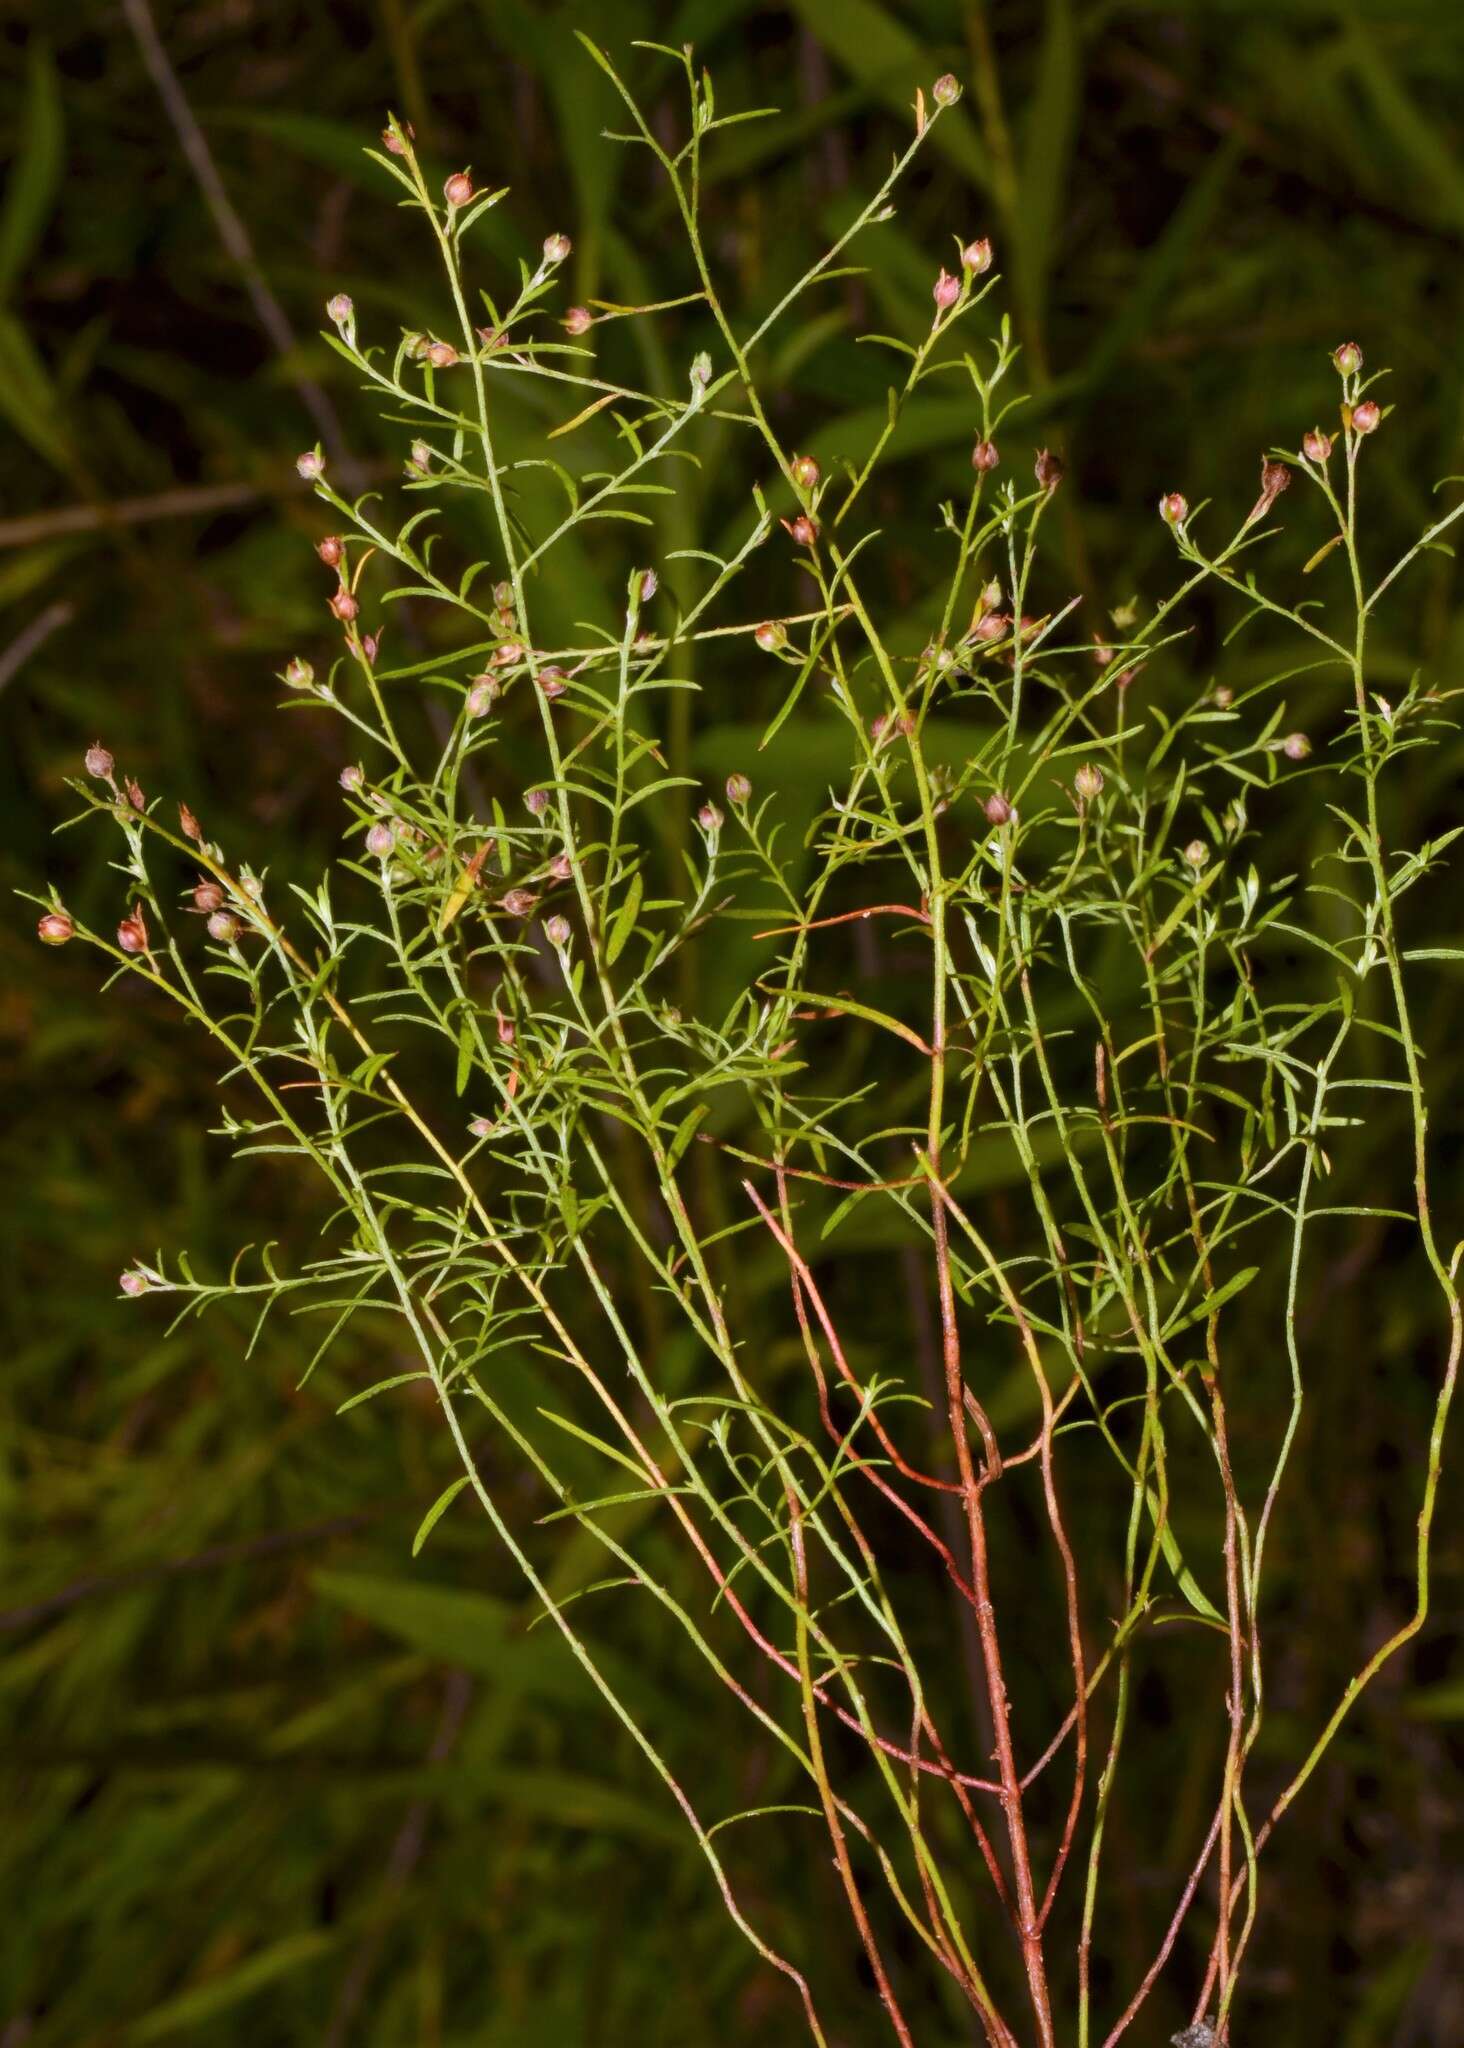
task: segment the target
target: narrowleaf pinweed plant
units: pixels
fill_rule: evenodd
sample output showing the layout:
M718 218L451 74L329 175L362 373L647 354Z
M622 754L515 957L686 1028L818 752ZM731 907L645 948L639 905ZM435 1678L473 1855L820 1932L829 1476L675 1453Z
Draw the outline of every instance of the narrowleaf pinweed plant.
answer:
M686 1820L739 1931L792 1986L812 2040L830 2045L820 1995L846 1939L808 1919L786 1951L767 1934L735 1843L787 1830L836 1875L879 2036L1108 2047L1129 2033L1166 1971L1185 1970L1189 2048L1230 2041L1272 1836L1370 1681L1425 1622L1444 1433L1459 1361L1458 1247L1429 1205L1428 1111L1414 985L1449 949L1418 942L1404 900L1457 834L1419 840L1389 804L1391 770L1445 722L1446 696L1417 676L1390 702L1369 683L1369 626L1463 512L1446 512L1392 564L1371 561L1358 506L1387 409L1356 345L1339 346L1340 423L1263 458L1259 496L1226 540L1220 510L1160 497L1180 576L1170 596L1108 608L1054 586L1040 544L1065 477L1053 453L1019 461L1020 401L990 242L972 239L935 275L928 332L866 338L900 365L884 428L861 448L788 437L777 379L794 318L876 223L960 87L948 76L917 97L910 145L834 247L754 323L722 303L699 196L703 149L730 122L688 54L685 140L666 141L592 45L671 192L691 259L685 295L654 306L562 305L563 234L506 288L474 238L505 194L429 175L396 119L373 155L442 264L442 328L381 347L338 294L328 338L410 441L399 496L343 492L318 448L298 463L324 509L334 649L287 662L288 709L344 721L346 855L312 894L229 858L186 804L152 803L97 742L77 789L122 835L125 892L114 936L46 900L39 937L82 941L213 1038L233 1147L302 1161L324 1184L323 1247L198 1278L184 1255L132 1267L121 1288L194 1314L225 1298L324 1318L317 1360L353 1318L391 1317L412 1357L346 1405L429 1389L462 1469L423 1516L416 1546L468 1495ZM1414 1605L1316 1725L1267 1745L1268 1553L1283 1544L1304 1402L1347 1400L1335 1361L1308 1356L1305 1313L1327 1218L1381 1217L1416 1242L1436 1292L1433 1433L1417 1450ZM578 1592L646 1596L744 1710L767 1798L709 1813L581 1630ZM1195 1745L1213 1744L1213 1778L1165 1897L1134 1900L1108 1842L1144 1669L1180 1653ZM968 394L973 464L965 501L935 505L921 588L880 562L879 466L910 395L936 377ZM768 689L764 741L814 733L789 791L762 789L749 756L711 793L692 772L698 704ZM653 564L635 554L650 497L676 502L687 465L759 478L715 547L695 531ZM1267 653L1237 684L1196 677L1184 606L1202 590ZM1396 1120L1398 1184L1355 1204L1328 1195L1361 1118ZM1276 871L1267 819L1304 804L1335 821L1332 860L1307 876ZM1268 539L1307 492L1320 525L1308 583L1262 581ZM679 396L600 373L599 346L628 322L652 363L685 351ZM1152 1915L1146 1973L1118 1983L1104 1949L1114 1903ZM506 447L494 425L501 379L537 388L543 443ZM1290 729L1285 691L1304 678L1335 693L1326 735ZM551 550L574 564L579 616L555 617L535 589ZM1273 1311L1242 1353L1227 1341L1230 1304L1253 1285ZM947 1589L946 1630L909 1627L910 1589L933 1576ZM1044 1722L1013 1712L1012 1668L1039 1673ZM1095 1554L1068 1535L1077 1493L1111 1541ZM562 1594L564 1547L589 1542L601 1564ZM693 1598L660 1567L668 1530L697 1574ZM906 1335L891 1338L887 1301L905 1286Z

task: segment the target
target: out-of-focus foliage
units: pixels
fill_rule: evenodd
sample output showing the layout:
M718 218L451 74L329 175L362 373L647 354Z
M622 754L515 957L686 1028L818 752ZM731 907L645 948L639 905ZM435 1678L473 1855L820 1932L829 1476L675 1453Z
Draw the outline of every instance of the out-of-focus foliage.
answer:
M323 393L363 474L386 462L384 430L317 333L327 292L347 289L372 325L433 323L438 283L404 256L363 144L395 107L432 163L514 186L517 229L574 235L572 296L649 302L687 289L683 253L645 165L597 141L616 108L569 29L583 19L619 55L636 35L698 44L727 106L779 105L782 117L727 134L707 200L731 300L770 301L883 172L918 86L951 67L970 88L945 141L783 365L808 414L778 423L819 453L849 415L882 413L888 365L857 336L915 322L954 237L992 234L1036 397L1020 431L1062 449L1071 481L1051 522L1049 574L1105 608L1157 586L1167 539L1152 507L1162 489L1247 505L1261 451L1336 409L1329 349L1348 336L1394 370L1398 407L1369 455L1379 547L1420 528L1464 431L1464 24L1438 5L1109 5L850 0L539 9L511 0L304 7L262 0L155 6L156 26L295 345L282 357L191 171L124 12L81 0L6 21L0 128L12 150L0 213L0 881L53 874L86 912L110 900L53 823L83 744L100 734L148 788L184 795L226 842L309 876L331 855L340 821L329 727L276 713L275 670L323 633L318 516L291 458L317 435L303 387ZM117 1308L108 1276L162 1242L224 1267L241 1241L300 1237L306 1192L266 1160L245 1177L206 1135L218 1112L204 1050L124 985L99 1004L86 960L36 958L29 913L0 927L0 1058L4 1061L3 1834L0 2043L730 2043L794 2035L785 1993L729 1938L703 1869L631 1747L602 1716L475 1522L448 1516L414 1565L411 1534L452 1470L429 1409L335 1406L396 1366L362 1329L300 1388L316 1335L278 1321L246 1361L247 1325L218 1319L158 1341L159 1320ZM1446 1509L1431 1631L1367 1701L1272 1850L1250 1999L1268 2043L1313 2048L1317 1986L1345 2048L1437 2043L1463 2034L1457 1534ZM1378 1227L1351 1239L1313 1313L1338 1383L1308 1409L1307 1468L1332 1480L1291 1507L1292 1598L1267 1730L1279 1774L1359 1658L1405 1611L1411 1491L1389 1480L1420 1454L1437 1358L1419 1342L1417 1277ZM734 1707L709 1700L650 1616L616 1607L612 1651L654 1696L663 1747L718 1811L766 1801ZM1183 1685L1151 1674L1138 1701L1152 1800L1109 1823L1136 1898L1173 1885L1162 1826L1186 1839L1217 1764L1185 1741ZM890 581L928 545L928 507L968 475L968 408L922 399L909 409L878 491ZM797 1951L822 1925L847 1959L850 2013L869 2014L825 1860L798 1861L738 1873L776 1938ZM1420 661L1453 684L1464 630L1456 565L1440 554L1414 582L1415 610L1377 682ZM1460 1056L1448 996L1425 1018L1441 1180L1458 1171ZM702 769L725 771L774 708L764 681L703 713ZM843 1309L906 1328L905 1276L874 1247L838 1277ZM1429 817L1458 806L1458 744L1429 755L1411 802ZM1328 821L1309 810L1282 830L1299 871L1329 850ZM1295 720L1325 736L1326 692L1300 685ZM1459 943L1457 905L1434 901L1440 943ZM594 608L570 580L551 599L569 617ZM1210 654L1202 621L1185 672L1202 678ZM1151 2038L1186 2016L1177 1991ZM431 634L401 606L393 633Z

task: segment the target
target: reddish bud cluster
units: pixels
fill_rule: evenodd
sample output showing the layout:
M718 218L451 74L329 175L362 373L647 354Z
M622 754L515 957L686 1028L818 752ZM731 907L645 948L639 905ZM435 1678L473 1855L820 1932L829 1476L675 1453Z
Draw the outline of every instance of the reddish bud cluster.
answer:
M66 943L74 936L74 924L68 913L57 910L44 913L38 921L37 933L42 942L52 946L58 946Z

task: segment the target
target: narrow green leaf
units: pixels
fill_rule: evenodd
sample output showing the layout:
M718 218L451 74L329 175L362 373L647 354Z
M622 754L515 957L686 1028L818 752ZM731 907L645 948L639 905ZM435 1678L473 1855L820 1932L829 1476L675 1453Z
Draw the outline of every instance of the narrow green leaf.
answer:
M464 1474L449 1484L428 1510L417 1530L412 1547L413 1558L419 1554L432 1530L459 1493L470 1484L470 1475Z

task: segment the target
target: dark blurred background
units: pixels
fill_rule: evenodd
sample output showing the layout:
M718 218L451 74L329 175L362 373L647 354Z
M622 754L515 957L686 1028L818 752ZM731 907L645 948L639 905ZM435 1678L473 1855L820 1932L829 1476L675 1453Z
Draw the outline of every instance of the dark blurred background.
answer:
M686 290L686 257L646 162L597 139L619 121L609 88L569 32L584 24L627 66L670 135L684 116L673 65L631 40L694 41L726 107L777 105L779 119L728 131L708 174L712 253L733 304L762 304L840 227L908 133L914 89L951 68L969 91L864 257L872 274L830 288L780 370L804 443L883 401L889 361L854 340L869 328L918 333L953 236L992 235L1034 400L1011 439L1060 447L1072 478L1052 527L1057 575L1108 607L1169 577L1159 491L1248 505L1260 451L1335 415L1334 345L1357 339L1398 407L1367 458L1377 554L1425 523L1437 478L1464 467L1464 12L1439 0L1142 5L1123 0L717 0L550 8L513 0L11 2L0 17L0 677L0 1100L0 1417L1 2048L124 2043L731 2044L798 2037L785 1990L736 1939L672 1810L548 1639L474 1521L449 1517L415 1566L410 1535L450 1470L429 1411L337 1403L392 1367L360 1328L300 1387L317 1335L272 1322L247 1358L244 1316L182 1326L116 1302L112 1277L131 1259L186 1244L214 1272L247 1240L306 1241L320 1218L293 1173L227 1162L205 1046L123 985L103 1002L81 949L38 959L31 911L9 893L53 877L80 911L116 915L95 838L53 835L86 742L103 738L149 793L185 797L232 850L308 878L338 844L337 742L322 720L276 715L278 668L321 644L320 520L291 459L325 428L368 477L395 475L399 443L318 336L325 296L345 288L378 336L437 317L439 283L362 149L395 108L434 167L513 186L493 250L572 234L570 296L649 300ZM1464 2039L1458 1487L1445 1492L1431 1628L1372 1692L1272 1847L1241 2048L1435 2048ZM1279 1562L1275 1709L1258 1769L1273 1784L1367 1645L1407 1613L1412 1504L1440 1348L1428 1300L1378 1224L1348 1240L1324 1282L1304 1492ZM1115 1815L1110 1966L1128 1983L1144 1965L1218 1764L1156 1672L1138 1705L1146 1737L1131 1798L1174 1832ZM845 2048L879 2039L828 1870L795 1827L738 1875L773 1934L811 1962ZM716 1812L775 1796L746 1781L740 1724L631 1608L596 1621L639 1664L664 1753ZM911 410L879 491L893 583L926 544L930 506L967 475L968 409L938 395ZM1375 674L1458 680L1464 612L1454 561L1434 556L1389 618ZM1445 1190L1459 1188L1457 978L1425 1011ZM1429 817L1458 809L1458 746L1422 760L1410 802ZM1196 1957L1184 1954L1133 2040L1159 2043L1187 2016ZM702 766L727 768L761 695L698 740ZM640 373L679 388L692 344ZM1202 611L1190 676L1223 655ZM1351 1172L1361 1188L1384 1166L1361 1133ZM212 195L188 157L191 122L205 138ZM968 2038L929 2021L921 2046Z

